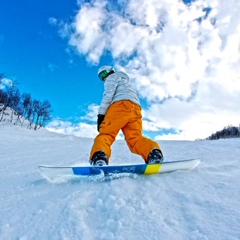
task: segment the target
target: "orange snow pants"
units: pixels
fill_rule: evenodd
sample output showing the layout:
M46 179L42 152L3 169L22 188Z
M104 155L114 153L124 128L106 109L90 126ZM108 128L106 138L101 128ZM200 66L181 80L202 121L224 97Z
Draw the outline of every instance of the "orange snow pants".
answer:
M152 149L156 148L161 149L157 142L143 136L142 133L142 122L141 107L129 100L120 100L122 101L115 102L109 107L105 116L104 120L100 126L99 133L95 139L92 148L90 155L90 159L92 159L93 154L98 151L104 151L110 160L111 152L111 146L120 130L122 130L123 133L128 146L131 152L142 156L146 163L148 156Z

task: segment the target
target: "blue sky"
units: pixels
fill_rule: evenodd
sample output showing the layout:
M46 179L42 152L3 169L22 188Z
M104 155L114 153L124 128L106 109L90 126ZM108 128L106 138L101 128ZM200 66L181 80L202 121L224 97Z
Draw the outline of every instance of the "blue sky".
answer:
M7 78L18 82L20 91L30 93L33 98L41 100L48 99L52 105L53 111L53 118L48 127L53 131L85 137L93 137L97 134L96 127L96 116L103 92L103 83L98 80L96 72L101 65L113 64L116 69L126 71L136 89L143 105L144 127L144 134L156 139L192 139L205 137L229 124L238 125L240 121L239 105L240 101L239 62L239 19L236 5L240 5L237 0L230 0L226 5L220 1L195 1L189 7L182 2L158 0L131 1L92 1L56 0L46 1L11 0L0 2L1 13L0 18L0 72L5 74ZM206 17L206 7L213 10ZM204 20L200 23L195 20L200 18Z
M0 17L0 34L1 38L0 45L1 52L0 65L1 70L7 77L19 82L18 86L21 92L28 92L32 94L33 98L40 99L48 99L52 105L54 111L53 116L64 119L69 118L79 117L82 111L80 106L89 104L93 102L97 102L101 96L102 84L97 81L95 72L98 67L87 63L84 58L67 51L68 46L67 41L61 38L58 33L58 29L49 23L49 19L52 17L63 20L70 20L78 9L77 1L32 1L25 0L21 1L1 1L0 6L3 10ZM96 90L92 93L93 86ZM98 93L97 88L101 88Z

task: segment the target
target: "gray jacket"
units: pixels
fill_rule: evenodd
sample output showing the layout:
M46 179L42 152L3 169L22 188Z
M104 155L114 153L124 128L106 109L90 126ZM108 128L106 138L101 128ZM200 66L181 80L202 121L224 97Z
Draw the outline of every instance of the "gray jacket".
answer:
M105 89L103 97L98 113L99 114L105 115L107 111L107 110L111 104L117 101L126 100L130 100L140 106L140 102L137 96L136 92L130 84L128 75L123 72L116 72L108 76L104 82L104 87Z

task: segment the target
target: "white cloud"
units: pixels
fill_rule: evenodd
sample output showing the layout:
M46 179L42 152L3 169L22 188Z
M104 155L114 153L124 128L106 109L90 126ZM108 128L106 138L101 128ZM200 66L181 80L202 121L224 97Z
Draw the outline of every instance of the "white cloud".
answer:
M72 25L72 27L74 30L70 37L70 42L69 40L70 45L75 46L80 53L86 55L89 61L98 62L99 58L103 53L105 46L106 42L104 33L102 29L106 20L106 11L104 8L106 4L105 1L97 1L92 4L94 5L85 4L80 10L76 16L75 21Z
M97 114L98 114L98 110L99 106L95 104L91 104L90 106L89 104L87 111L86 110L86 115L82 116L81 119L82 120L88 121L92 121L96 122Z
M54 64L49 62L47 68L48 66L49 71L52 72L58 67L58 66Z
M58 22L56 18L52 17L50 17L49 20L49 24L53 26L56 26Z
M96 137L98 133L97 128L97 124L89 124L89 123L84 121L84 120L78 123L74 123L70 121L65 121L57 119L56 119L52 121L46 126L46 129L52 132L55 132L67 135L73 135L79 137L95 138ZM120 131L116 138L117 139L123 139L123 136L121 132ZM88 119L88 117L84 117L81 119ZM95 114L94 119L95 121L96 116ZM88 116L90 115L85 115Z
M84 123L73 124L73 123L68 121L54 120L46 127L49 131L55 132L68 135L72 135L80 137L85 137L94 138L97 134L96 125L92 125L82 122Z
M0 89L4 89L10 87L12 87L14 85L14 81L10 79L6 78L4 78L0 80Z
M230 0L226 2L218 0L202 0L194 1L191 6L184 5L181 1L169 0L146 0L142 1L131 0L122 5L122 10L111 9L111 4L107 1L96 0L91 2L82 4L71 27L69 34L69 43L77 49L79 53L85 55L88 61L95 63L100 63L101 58L106 51L111 53L116 67L127 72L130 76L141 98L145 99L150 107L144 110L144 116L150 119L150 123L145 122L145 128L156 130L163 128L173 128L180 131L175 137L179 137L191 139L205 137L229 124L240 124L240 118L240 80L239 76L240 62L240 20L239 16L240 2L236 0ZM204 21L207 12L202 10L207 7L213 8ZM196 18L202 18L202 22L197 21ZM64 26L69 29L69 24Z

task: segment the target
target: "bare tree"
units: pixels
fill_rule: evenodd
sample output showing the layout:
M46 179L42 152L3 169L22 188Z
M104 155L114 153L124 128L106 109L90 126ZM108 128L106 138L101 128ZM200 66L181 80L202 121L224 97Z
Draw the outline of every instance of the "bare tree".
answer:
M23 114L22 115L27 119L30 121L30 117L31 117L33 111L32 106L32 102L31 95L27 93L23 93L21 99L22 97L22 105L23 111L22 109ZM22 124L23 126L24 120L23 118Z
M51 116L49 115L54 111L51 109L51 105L49 101L46 100L42 103L42 107L41 118L39 122L39 126L41 127L45 126L46 122L50 120L51 120Z
M30 94L25 93L21 95L19 89L16 87L18 82L14 81L9 81L9 84L2 84L2 80L5 79L4 74L0 74L0 115L1 113L0 121L3 121L3 117L5 114L5 112L8 107L12 109L10 119L11 122L13 122L13 116L16 114L17 118L14 124L15 124L19 121L23 126L24 118L29 120L29 128L31 128L33 123L35 124L34 129L36 130L39 126L39 128L45 126L46 122L50 120L51 118L50 114L52 113L51 104L46 100L42 102L38 100L33 100ZM19 118L23 117L22 123Z
M12 83L4 87L3 91L5 92L7 97L6 97L4 102L3 103L4 106L3 107L1 110L2 114L0 121L0 123L3 119L4 114L6 109L8 108L6 107L10 107L15 104L14 101L16 101L16 95L20 94L19 93L19 91L16 87L17 83L16 81L12 81Z
M36 130L38 126L41 127L44 125L46 120L50 118L50 113L52 112L51 108L51 104L46 100L42 102L38 101L39 100L34 100L34 111L36 115L35 124L35 125L34 129Z
M12 108L11 121L12 123L13 121L13 115L18 115L18 117L21 113L21 109L20 102L21 98L20 96L20 92L17 88L13 88L13 90L11 92L11 96L10 96L11 98L9 107Z

